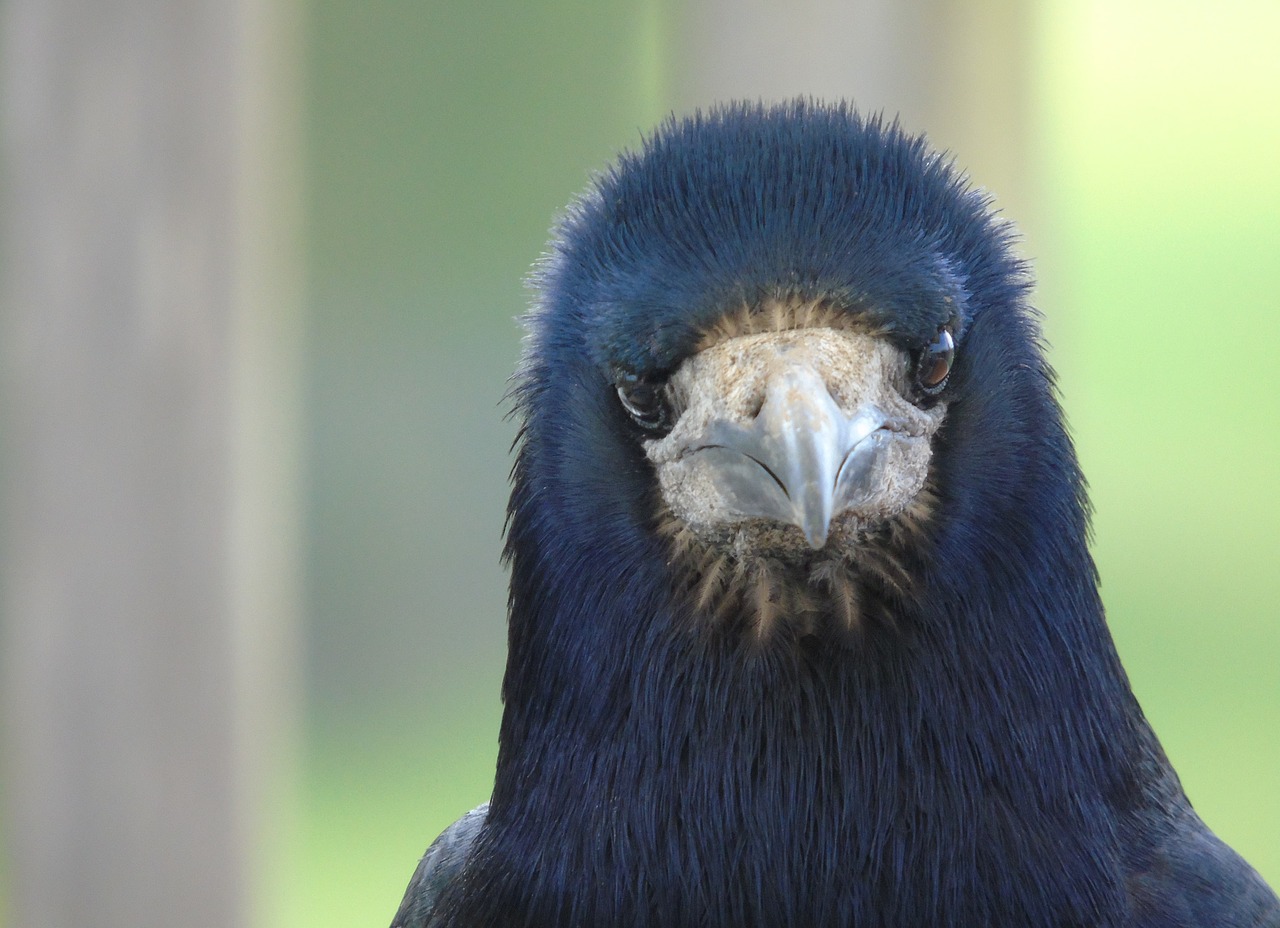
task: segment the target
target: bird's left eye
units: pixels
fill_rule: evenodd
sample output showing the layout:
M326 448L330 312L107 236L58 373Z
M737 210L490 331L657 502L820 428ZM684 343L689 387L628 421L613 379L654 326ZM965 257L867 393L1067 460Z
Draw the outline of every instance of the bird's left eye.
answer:
M646 430L658 431L668 427L668 408L665 393L665 384L648 380L634 374L627 373L620 376L617 383L617 392L622 405L635 422Z
M915 378L918 386L926 395L935 395L944 388L949 378L955 356L955 344L952 332L952 324L948 324L940 328L935 338L920 354L917 361Z

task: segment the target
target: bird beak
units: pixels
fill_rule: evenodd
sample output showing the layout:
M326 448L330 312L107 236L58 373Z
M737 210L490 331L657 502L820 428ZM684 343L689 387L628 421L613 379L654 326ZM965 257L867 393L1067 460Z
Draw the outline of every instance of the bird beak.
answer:
M762 406L753 420L743 425L721 419L709 423L703 444L697 448L712 472L726 506L739 518L767 518L799 526L812 550L824 548L833 517L866 497L883 460L885 415L873 404L864 404L851 415L844 412L829 392L823 378L809 364L799 361L782 365L767 379Z

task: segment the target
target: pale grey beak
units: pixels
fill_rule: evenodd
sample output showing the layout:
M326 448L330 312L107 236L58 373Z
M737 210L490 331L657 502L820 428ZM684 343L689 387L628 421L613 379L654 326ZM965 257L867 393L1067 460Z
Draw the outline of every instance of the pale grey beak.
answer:
M879 482L876 478L884 457L886 415L869 403L848 415L840 408L817 371L807 363L798 361L781 366L766 382L764 402L754 420L745 426L722 420L711 421L695 449L708 465L727 505L740 517L771 519L799 526L812 549L825 546L833 517L871 496Z

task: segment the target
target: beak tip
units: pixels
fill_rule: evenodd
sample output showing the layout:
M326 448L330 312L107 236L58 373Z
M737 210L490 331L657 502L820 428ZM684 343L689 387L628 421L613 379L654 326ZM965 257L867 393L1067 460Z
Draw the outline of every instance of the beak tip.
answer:
M814 550L820 550L825 546L828 536L828 528L825 524L820 526L806 526L802 528L806 539L810 547Z

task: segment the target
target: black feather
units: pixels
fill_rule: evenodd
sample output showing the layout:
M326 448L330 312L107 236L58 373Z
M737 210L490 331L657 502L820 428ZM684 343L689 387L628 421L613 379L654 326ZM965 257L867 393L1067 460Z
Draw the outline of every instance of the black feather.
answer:
M667 125L570 208L538 278L541 295L515 397L523 424L509 513L510 648L497 776L487 821L463 820L464 846L443 869L416 876L397 924L445 926L914 926L1280 926L1280 905L1258 876L1196 818L1132 694L1107 631L1087 543L1088 505L1009 231L948 162L896 127L837 106L735 106ZM934 441L931 517L926 532L897 554L913 581L905 591L866 583L879 620L811 633L784 624L764 642L698 616L657 523L655 475L613 390L618 371L655 378L675 369L718 316L774 300L817 301L863 320L907 350L923 348L956 313L958 347L945 424Z
M471 848L487 817L488 806L485 804L471 811L455 822L432 843L423 856L411 879L399 910L392 922L391 928L421 928L428 923L437 898L463 871Z

